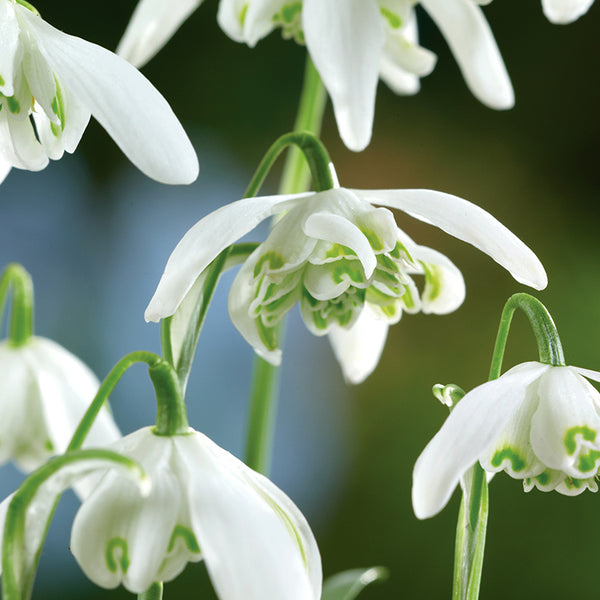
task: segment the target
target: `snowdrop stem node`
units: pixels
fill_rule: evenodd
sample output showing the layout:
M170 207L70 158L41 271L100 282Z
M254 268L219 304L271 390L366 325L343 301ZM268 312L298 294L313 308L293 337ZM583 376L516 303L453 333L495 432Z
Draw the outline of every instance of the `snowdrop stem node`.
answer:
M12 311L9 330L9 340L10 344L17 347L25 344L33 334L33 310L34 306L33 285L30 275L22 266L16 263L12 263L7 266L0 277L0 322L1 324L8 293L12 290Z
M298 148L303 154L310 169L313 187L315 191L324 191L336 187L331 167L331 161L328 153L324 145L313 133L306 131L295 131L283 135L277 139L267 151L256 171L244 195L247 198L256 196L263 182L276 160L283 151L290 146Z
M524 293L518 293L510 297L504 307L496 340L490 372L489 380L497 379L500 375L508 335L514 312L519 308L526 314L536 338L540 362L555 366L565 366L565 360L559 335L551 315L543 304L531 295Z
M163 582L154 582L149 589L142 593L138 595L138 600L162 600L163 594Z
M2 596L4 600L30 600L35 573L48 527L60 495L79 478L98 469L113 467L122 469L138 482L142 493L148 492L149 480L138 463L113 451L104 449L88 449L75 451L53 458L28 477L14 494L7 511L2 546Z
M102 383L95 397L78 426L69 445L68 450L80 449L98 414L121 378L130 367L137 363L146 363L149 368L149 374L155 389L157 400L157 420L154 433L158 435L174 435L188 433L188 424L183 393L176 373L169 363L154 353L143 351L138 351L123 357L112 369Z

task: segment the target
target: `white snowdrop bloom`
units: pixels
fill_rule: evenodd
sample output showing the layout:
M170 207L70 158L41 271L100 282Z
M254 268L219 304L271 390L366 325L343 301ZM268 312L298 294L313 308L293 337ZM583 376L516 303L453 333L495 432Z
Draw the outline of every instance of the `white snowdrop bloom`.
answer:
M419 45L415 15L416 0L220 0L217 18L220 26L232 39L252 46L276 28L280 28L284 37L304 43L331 97L340 134L347 147L356 151L364 149L370 141L373 122L377 83L380 76L395 93L405 94L416 93L419 89L419 78L430 73L435 66L436 56ZM495 109L507 109L514 105L514 94L510 80L491 30L476 0L421 0L420 4L429 14L445 37L472 92L481 102ZM167 3L154 0L140 0L117 52L140 67L159 50L195 8L201 4L201 0L179 0Z
M218 597L225 600L320 600L322 580L320 555L313 535L304 517L287 496L265 477L255 472L202 434L190 429L189 434L166 436L155 435L152 428L144 428L113 444L113 449L139 462L151 478L151 491L145 498L134 483L115 472L108 472L82 505L73 522L71 550L87 576L101 587L114 588L121 583L132 593L142 593L155 581L168 581L176 577L188 562L204 561Z
M229 311L234 324L259 355L274 364L280 363L281 353L276 344L275 326L298 301L306 325L316 335L329 335L347 380L354 383L362 382L376 366L384 344L389 324L396 323L404 312L448 313L460 306L466 294L462 274L449 259L435 250L417 244L398 228L390 209L372 206L377 204L401 210L479 248L508 270L517 281L541 290L548 284L544 268L531 250L490 214L464 199L432 190L354 190L335 188L324 192L248 198L220 208L200 221L186 233L173 252L145 315L146 320L157 321L174 313L200 274L220 252L269 217L283 212L268 237L243 264L232 286L229 297ZM413 280L415 275L423 275L425 285L420 293Z
M130 160L149 177L165 183L190 183L197 178L198 166L196 154L185 132L166 101L147 79L126 61L104 48L59 31L44 21L31 6L21 0L0 0L0 26L3 48L0 58L0 179L5 177L10 166L35 171L45 168L50 159L60 159L65 151L74 152L92 114L96 118Z
M577 495L588 489L595 492L599 489L596 480L600 467L600 394L583 376L600 382L600 373L571 366L553 366L536 362L528 362L514 367L497 379L478 386L464 396L452 411L442 427L420 455L414 467L412 497L415 514L420 518L432 517L444 507L463 474L477 461L490 473L505 470L511 477L523 480L525 492L535 488L544 491L554 490L566 495Z
M542 0L542 5L544 13L551 22L558 24L566 24L571 23L587 12L595 0Z
M99 382L90 369L71 353L53 341L39 337L31 337L25 344L16 346L7 341L0 343L0 464L12 459L25 471L30 471L38 467L51 456L64 452L77 426L98 390ZM121 438L120 433L107 409L103 409L96 420L87 438L86 446L105 446Z

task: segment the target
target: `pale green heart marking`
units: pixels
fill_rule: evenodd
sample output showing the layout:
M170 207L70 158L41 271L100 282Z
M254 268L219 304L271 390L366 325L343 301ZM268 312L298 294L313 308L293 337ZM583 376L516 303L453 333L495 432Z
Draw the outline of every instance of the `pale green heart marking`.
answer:
M389 24L392 28L397 29L402 26L402 19L397 15L388 9L381 6L380 10L381 14L385 17Z
M6 97L6 101L9 109L11 113L15 114L19 113L21 109L20 104L17 99L13 96L9 96L11 97Z
M361 227L360 230L367 239L371 247L375 252L382 251L384 247L382 240L379 237L373 230L367 228Z
M126 573L130 564L128 554L128 546L126 540L120 537L115 537L110 540L107 545L105 557L108 569L115 574L118 568L117 561L119 562L123 573ZM115 559L115 551L120 549L120 559Z
M176 525L173 531L168 545L167 552L170 553L174 548L177 538L181 537L189 551L193 553L200 553L200 549L194 533L188 528L182 525Z
M441 290L442 270L436 265L420 261L421 265L423 266L425 279L428 286L428 292L429 300L433 300L441 294Z
M595 450L591 449L588 454L579 456L579 462L577 467L580 472L586 472L594 470L596 465L596 461L600 458L600 451Z
M517 450L509 447L506 447L501 450L495 452L491 460L492 467L500 467L504 460L507 459L511 462L512 470L516 472L522 471L526 466L526 461Z
M268 251L263 255L259 258L254 268L254 276L255 278L259 276L262 270L264 265L268 263L268 270L274 270L281 269L285 263L283 256L278 253L274 251Z
M568 454L573 455L577 447L576 436L581 435L584 440L592 442L595 440L597 432L586 426L577 426L571 428L565 433L564 444Z

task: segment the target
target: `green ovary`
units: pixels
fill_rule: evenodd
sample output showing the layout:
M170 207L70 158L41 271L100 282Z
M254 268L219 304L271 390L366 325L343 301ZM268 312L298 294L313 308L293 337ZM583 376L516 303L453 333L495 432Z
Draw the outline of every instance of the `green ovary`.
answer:
M492 466L496 467L500 467L505 459L509 459L513 472L519 472L525 469L526 465L526 461L517 450L507 447L496 452L491 459Z
M119 562L123 573L127 572L129 566L128 547L126 540L120 537L116 537L111 539L107 545L105 557L108 570L114 573L117 571L118 566L117 562ZM115 557L115 551L120 551L120 559Z
M575 452L577 447L576 435L580 435L585 441L594 442L597 432L586 426L571 427L566 433L564 440L564 444L568 454L572 456Z

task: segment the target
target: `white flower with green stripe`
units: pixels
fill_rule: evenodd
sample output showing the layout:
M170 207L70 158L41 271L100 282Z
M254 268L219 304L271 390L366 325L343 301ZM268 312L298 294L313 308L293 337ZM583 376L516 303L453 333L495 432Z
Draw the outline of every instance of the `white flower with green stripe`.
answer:
M412 497L415 514L420 518L432 517L444 507L464 473L477 461L490 473L505 471L512 477L523 481L525 492L536 488L543 491L555 491L568 496L577 495L588 489L594 492L598 490L597 478L600 467L600 394L584 377L600 382L600 372L569 366L553 366L536 362L528 362L514 367L497 379L476 387L460 400L442 427L421 454L414 468Z
M43 20L32 6L23 0L0 0L0 29L3 49L0 55L0 182L12 167L37 171L46 167L50 159L60 159L64 152L74 152L92 115L96 118L132 162L148 176L165 183L189 183L196 179L198 172L197 158L191 143L167 102L145 77L123 59L101 47L57 30Z
M291 38L305 45L331 97L340 134L347 147L356 151L364 149L370 141L374 115L376 92L379 77L397 94L414 94L420 89L420 78L430 73L436 65L436 55L419 45L415 9L418 3L427 11L445 38L471 91L480 101L494 109L507 109L514 105L514 95L511 83L493 35L481 8L482 0L283 0L220 0L217 18L220 26L233 40L253 46L275 29L280 29L284 38ZM201 4L201 0L175 0L169 3L158 0L140 0L118 48L118 53L140 67L158 52L190 14Z
M396 323L404 312L447 313L458 308L466 295L462 274L449 259L435 250L417 244L398 228L391 211L376 204L399 209L418 219L434 225L482 250L507 269L519 281L538 289L545 288L547 280L543 266L529 248L487 212L464 199L432 190L351 190L337 187L323 192L248 198L223 207L203 219L188 231L170 257L158 287L146 311L146 320L155 321L173 315L196 280L219 253L270 216L281 214L267 239L246 260L235 279L229 295L229 311L234 324L259 355L274 364L279 364L281 357L276 338L276 326L297 302L308 329L317 335L329 335L347 380L357 384L370 374L378 362L390 324ZM421 292L415 281L420 275L422 279Z
M145 428L127 436L112 446L114 450L139 462L150 477L152 485L149 494L143 495L136 484L117 472L109 471L85 500L75 518L71 539L71 550L87 576L101 587L113 588L121 584L132 593L143 593L156 581L169 581L176 577L188 563L203 560L219 599L227 600L320 600L322 577L320 555L313 535L303 515L287 496L265 477L255 472L202 434L190 429L189 433L170 436L155 435L152 428Z

